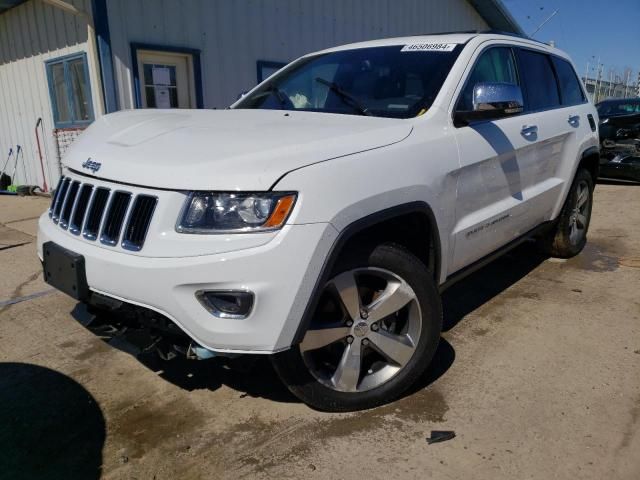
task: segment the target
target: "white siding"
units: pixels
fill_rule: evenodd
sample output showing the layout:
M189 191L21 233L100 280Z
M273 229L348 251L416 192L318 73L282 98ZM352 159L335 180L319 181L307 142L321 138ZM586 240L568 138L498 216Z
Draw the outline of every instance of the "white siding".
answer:
M288 62L305 53L331 46L367 39L453 30L484 29L487 25L467 0L119 0L107 0L116 85L120 108L134 108L131 68L131 42L193 48L201 51L202 81L205 108L225 107L256 83L256 60ZM23 147L25 167L19 166L16 184L43 184L34 132L37 119L43 117L45 133L42 152L46 157L45 174L50 187L54 186L59 176L56 146L52 133L54 127L45 66L46 60L81 51L86 52L90 64L94 59L88 50L86 20L35 0L31 0L0 15L0 168L4 164L9 148ZM89 68L94 111L98 116L100 84L93 69ZM91 0L65 0L81 10L91 14Z
M43 152L46 156L45 173L49 186L58 180L58 172L55 143L52 136L53 120L45 66L45 60L87 50L87 24L83 19L36 1L30 1L0 15L0 168L4 165L9 149L21 145L23 149L24 168L19 164L16 183L42 185L42 177L34 130L37 119L42 116L45 133ZM67 0L79 9L91 13L90 0ZM95 112L97 109L97 81L93 76L90 80ZM9 175L13 168L13 158L10 163Z
M225 107L256 83L256 60L288 62L307 52L355 41L395 36L456 30L487 29L486 23L466 0L165 0L107 0L114 66L119 97L120 108L133 108L131 42L193 48L201 50L204 108Z

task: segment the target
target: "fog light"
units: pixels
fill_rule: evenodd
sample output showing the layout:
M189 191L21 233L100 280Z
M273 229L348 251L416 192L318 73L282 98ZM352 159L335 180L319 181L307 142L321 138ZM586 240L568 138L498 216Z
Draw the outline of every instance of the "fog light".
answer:
M253 304L254 296L252 292L244 291L235 291L231 290L225 291L201 291L196 292L196 297L207 310L214 315L221 318L240 319L246 318L250 314Z

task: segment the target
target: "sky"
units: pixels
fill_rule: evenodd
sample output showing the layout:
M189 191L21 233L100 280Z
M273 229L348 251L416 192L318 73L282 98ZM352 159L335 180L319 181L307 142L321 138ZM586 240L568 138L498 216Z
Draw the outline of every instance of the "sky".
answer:
M604 76L608 78L610 68L616 69L619 75L623 75L625 67L630 67L633 71L632 75L636 82L640 66L640 0L501 0L528 36L558 8L558 13L535 34L534 38L545 42L554 41L556 46L569 54L572 58L580 76L584 76L589 61L590 77L595 77L595 67L599 56L604 68Z

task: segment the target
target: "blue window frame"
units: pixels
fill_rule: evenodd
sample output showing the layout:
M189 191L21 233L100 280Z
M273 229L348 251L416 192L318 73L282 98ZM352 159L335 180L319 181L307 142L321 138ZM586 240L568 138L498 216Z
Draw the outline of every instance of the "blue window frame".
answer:
M257 82L260 83L267 78L279 70L283 67L287 65L287 63L270 61L258 60L257 63Z
M45 64L54 120L55 128L63 128L89 125L94 119L91 89L86 54L82 52L53 59L46 61Z

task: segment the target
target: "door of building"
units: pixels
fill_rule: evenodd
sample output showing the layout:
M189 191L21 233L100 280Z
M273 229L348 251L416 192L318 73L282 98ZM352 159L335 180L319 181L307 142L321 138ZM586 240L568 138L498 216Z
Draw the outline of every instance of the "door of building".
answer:
M137 54L138 70L140 76L141 94L141 108L196 108L195 92L192 55L180 53L138 50Z

